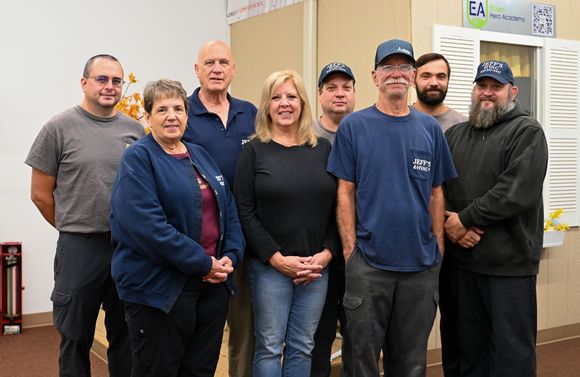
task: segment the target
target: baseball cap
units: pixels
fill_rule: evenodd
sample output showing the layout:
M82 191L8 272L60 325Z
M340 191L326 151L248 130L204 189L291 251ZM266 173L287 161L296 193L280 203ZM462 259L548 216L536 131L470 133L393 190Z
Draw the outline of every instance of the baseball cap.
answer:
M513 74L508 64L503 61L490 60L481 63L478 67L476 76L473 82L475 82L485 77L489 77L494 79L502 84L511 83L513 86L514 82Z
M338 62L334 62L327 65L321 70L318 82L318 87L322 86L322 85L328 76L333 73L342 73L350 77L354 82L355 80L354 75L351 69L346 65L342 63Z
M390 55L399 54L409 57L412 63L415 64L413 49L412 45L408 42L403 40L397 39L391 39L380 44L377 48L375 58L375 69L379 64L379 63Z

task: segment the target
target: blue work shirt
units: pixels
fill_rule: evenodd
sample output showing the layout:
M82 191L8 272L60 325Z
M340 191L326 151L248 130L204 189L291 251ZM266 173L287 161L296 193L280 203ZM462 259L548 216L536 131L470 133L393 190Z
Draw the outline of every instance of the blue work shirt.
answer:
M197 88L188 99L189 103L188 120L186 130L181 140L202 146L211 156L215 161L226 179L230 187L233 187L236 165L243 146L255 131L255 118L257 110L255 106L247 101L236 99L228 93L227 97L230 104L227 123L227 127L224 126L219 115L208 111L199 98L200 88Z
M432 117L411 109L409 114L404 116L389 116L372 106L347 116L341 121L328 162L328 171L340 179L355 183L356 187L356 242L369 264L378 269L407 272L427 270L440 262L440 254L432 228L429 206L432 187L440 185L446 180L457 176L446 140L436 120Z

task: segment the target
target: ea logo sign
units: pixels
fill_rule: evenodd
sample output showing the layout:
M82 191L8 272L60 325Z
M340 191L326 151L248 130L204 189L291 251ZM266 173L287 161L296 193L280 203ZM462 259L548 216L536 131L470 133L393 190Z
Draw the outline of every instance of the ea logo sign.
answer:
M466 12L469 22L473 27L477 28L481 28L486 25L488 19L488 15L489 9L488 0L466 0L467 12Z

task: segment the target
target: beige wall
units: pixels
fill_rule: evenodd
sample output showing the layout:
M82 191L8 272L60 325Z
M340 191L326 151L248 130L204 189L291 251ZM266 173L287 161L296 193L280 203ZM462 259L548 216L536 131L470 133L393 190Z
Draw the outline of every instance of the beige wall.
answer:
M573 40L580 40L580 28L578 24L578 19L580 15L580 2L577 0L544 0L539 2L541 3L556 6L556 36L557 38Z
M412 0L412 18L411 22L412 30L412 40L415 51L417 57L428 52L432 52L433 40L433 25L437 24L449 26L454 26L461 27L463 20L463 1L459 0Z
M259 101L262 85L267 76L275 71L290 68L295 70L302 74L303 58L303 23L304 3L299 3L294 5L239 22L231 25L231 44L233 56L236 63L236 73L231 90L236 97L246 99L257 105Z
M580 322L580 230L575 229L568 232L563 246L555 248L544 249L540 266L540 272L538 276L537 290L538 294L538 326L539 330L564 326Z
M329 62L340 61L350 66L353 70L356 78L357 110L368 106L375 102L377 97L377 90L372 82L371 73L374 67L374 56L377 45L385 40L395 38L411 40L411 5L409 0L400 1L390 0L318 0L318 71Z

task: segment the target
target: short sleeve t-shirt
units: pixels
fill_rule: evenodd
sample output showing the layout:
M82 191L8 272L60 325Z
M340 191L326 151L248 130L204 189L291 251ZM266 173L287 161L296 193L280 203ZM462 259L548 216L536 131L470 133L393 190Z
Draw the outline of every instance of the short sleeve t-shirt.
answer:
M448 129L457 124L467 121L468 117L460 113L453 109L448 107L446 112L440 115L434 116L440 125L444 133Z
M442 184L445 180L455 177L456 173L448 146L441 130L434 118L411 109L409 115L396 117L384 114L373 106L347 116L341 121L329 159L328 171L339 178L356 184L356 230L357 244L370 264L376 268L395 271L422 271L430 268L439 262L440 255L431 225L429 206L432 187Z
M315 131L317 135L326 139L332 144L334 141L336 133L325 128L322 124L320 120L317 120L319 121L313 123L313 126Z
M111 118L98 117L77 106L57 115L44 125L31 147L25 163L49 175L56 177L56 186L54 191L56 218L56 227L59 231L88 233L109 231L108 217L110 210L110 200L112 187L123 151L130 145L145 134L143 127L138 122L120 112Z

